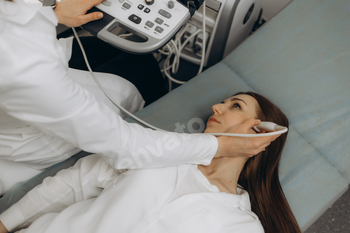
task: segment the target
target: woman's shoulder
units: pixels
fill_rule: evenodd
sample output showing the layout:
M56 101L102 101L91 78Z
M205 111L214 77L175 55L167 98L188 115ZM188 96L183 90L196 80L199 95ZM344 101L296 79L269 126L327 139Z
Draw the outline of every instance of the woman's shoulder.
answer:
M227 205L226 207L211 209L213 208L208 208L206 212L205 211L201 212L207 216L202 218L210 219L211 223L218 226L220 225L222 230L221 232L225 232L248 233L264 233L263 227L260 221L253 212L244 210L239 207L235 207Z
M230 214L226 215L222 221L222 225L224 226L225 232L250 233L252 232L257 233L261 233L265 232L260 221L253 212L249 211L244 211L238 207L233 210L233 212L231 209Z

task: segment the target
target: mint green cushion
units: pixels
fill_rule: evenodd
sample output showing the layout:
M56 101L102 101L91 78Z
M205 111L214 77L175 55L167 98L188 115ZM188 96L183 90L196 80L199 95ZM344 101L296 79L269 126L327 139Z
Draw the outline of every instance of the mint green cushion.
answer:
M325 158L350 182L350 154L349 145L350 132L349 128L350 122L350 7L350 1L304 0L295 0L286 8L239 47L223 61L247 83L259 93L268 97L281 107L290 119L291 124L304 139L308 142Z

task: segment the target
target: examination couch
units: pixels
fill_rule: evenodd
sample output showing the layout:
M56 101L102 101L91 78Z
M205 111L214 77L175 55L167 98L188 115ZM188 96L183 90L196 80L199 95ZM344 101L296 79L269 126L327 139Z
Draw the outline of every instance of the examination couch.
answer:
M304 0L295 0L274 18L252 35L225 59L185 84L166 95L136 114L140 117L155 126L174 132L177 123L185 126L185 131L197 129L193 119L200 118L205 122L211 114L211 106L240 91L254 91L265 96L281 108L290 120L289 134L280 165L280 178L283 189L300 226L304 231L335 201L347 190L350 180L350 30L350 1ZM50 168L29 181L15 187L0 200L0 208L15 201L47 175L52 175L62 168L70 166L80 157L86 155L83 151L80 155ZM131 118L126 120L134 122Z

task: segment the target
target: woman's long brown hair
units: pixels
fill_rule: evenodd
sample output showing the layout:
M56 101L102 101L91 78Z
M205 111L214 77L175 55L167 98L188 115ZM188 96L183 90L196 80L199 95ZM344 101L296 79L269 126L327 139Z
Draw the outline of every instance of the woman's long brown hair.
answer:
M249 159L246 163L240 175L238 183L249 193L250 197L252 211L258 216L263 227L266 233L301 233L301 230L295 218L283 192L279 179L279 163L284 145L288 134L282 134L266 148L266 150ZM263 121L268 121L273 122L279 125L288 127L289 123L287 118L278 107L273 104L266 98L258 94L251 92L241 92L236 94L246 94L254 97L257 101L260 107L257 111L258 118Z

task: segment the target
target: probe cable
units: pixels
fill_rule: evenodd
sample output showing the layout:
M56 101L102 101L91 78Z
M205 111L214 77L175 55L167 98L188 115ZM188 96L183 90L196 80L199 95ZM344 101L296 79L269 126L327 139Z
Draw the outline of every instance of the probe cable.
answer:
M91 68L89 63L84 49L75 29L76 28L72 28L74 34L80 47L86 64L91 75L99 87L112 103L116 105L119 108L137 121L153 129L163 131L165 131L161 129L151 125L146 122L135 116L124 108L113 99L102 86L96 77Z
M200 66L197 75L199 75L202 71L204 66L206 49L206 23L205 19L206 15L206 2L204 1L202 5L203 12L202 15L202 29L199 29L191 35L181 44L181 39L183 35L186 31L190 24L188 24L176 35L175 40L176 41L172 40L161 49L157 51L159 52L158 60L161 55L167 55L167 58L164 60L162 72L164 73L169 80L169 93L171 90L171 81L178 84L183 84L187 81L181 81L174 78L167 71L171 69L173 74L177 73L180 61L180 56L181 52L187 44L192 38L196 36L200 33L202 33L202 52ZM174 59L172 65L169 64L171 58L174 53ZM164 51L168 48L168 52Z

